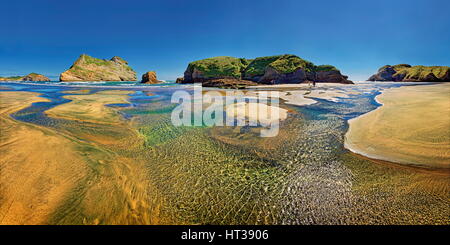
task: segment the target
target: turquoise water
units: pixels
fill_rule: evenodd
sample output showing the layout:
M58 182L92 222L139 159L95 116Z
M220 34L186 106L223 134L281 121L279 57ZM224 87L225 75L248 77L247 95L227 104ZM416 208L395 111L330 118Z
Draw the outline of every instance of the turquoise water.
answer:
M143 114L160 113L169 113L176 105L170 103L171 96L175 91L180 90L192 91L193 86L188 84L165 83L161 84L142 84L138 82L0 82L0 91L25 91L41 93L41 97L51 100L51 102L38 102L29 107L17 112L12 115L15 119L44 126L59 125L63 125L63 119L50 118L45 115L44 111L61 104L70 102L70 100L62 97L68 94L64 91L71 91L70 95L84 94L92 94L104 90L123 90L134 91L128 98L129 103L117 104L111 104L107 106L126 108L126 110L121 110L121 114L127 119ZM416 85L409 83L364 83L370 85L370 89L365 88L364 93L356 95L350 95L349 98L340 98L338 102L332 102L322 99L314 99L319 102L308 106L291 106L309 120L324 120L328 117L338 117L345 121L358 116L374 109L380 105L375 100L375 96L381 93L383 89L395 87ZM351 91L362 92L357 86L353 87L343 86L328 87L328 89L342 90L344 92L350 88ZM164 105L162 108L151 108L156 103ZM87 90L87 93L80 90ZM205 88L211 90L215 88ZM80 93L75 92L79 89Z
M125 120L133 120L135 129L144 140L143 146L128 153L122 149L116 153L129 155L146 161L146 175L153 185L150 195L156 200L164 200L164 205L158 208L163 216L168 218L168 223L236 224L328 224L376 223L380 220L378 210L381 199L370 199L356 195L352 189L354 175L341 158L347 151L343 145L343 137L348 127L347 120L368 112L380 106L374 99L383 89L402 86L415 86L410 83L363 83L364 86L338 85L326 88L348 92L361 92L357 94L349 94L349 98L339 98L338 103L316 98L318 103L306 106L281 105L291 110L288 119L281 124L280 135L269 140L263 139L249 127L236 128L222 127L176 127L171 124L170 115L175 105L169 101L173 92L181 89L192 93L192 85L167 84L161 85L143 85L135 83L85 83L81 84L45 83L0 83L0 91L23 91L38 92L51 101L34 103L30 106L13 114L14 119L78 135L82 132L115 135L114 127L104 129L93 123L80 123L69 120L47 117L44 111L71 100L63 98L65 91L71 91L70 95L77 94L90 94L105 90L121 90L134 91L128 97L129 104L113 104L107 105L118 109ZM393 210L405 208L400 205ZM406 207L415 207L413 202ZM387 220L391 214L386 212ZM79 140L85 140L81 134Z

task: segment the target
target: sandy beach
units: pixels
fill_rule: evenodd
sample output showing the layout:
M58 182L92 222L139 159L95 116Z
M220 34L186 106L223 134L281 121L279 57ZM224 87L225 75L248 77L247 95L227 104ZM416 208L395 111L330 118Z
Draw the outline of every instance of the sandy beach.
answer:
M46 224L52 213L61 203L66 195L82 178L86 171L85 165L78 164L84 160L81 155L76 153L76 148L80 146L66 137L57 134L50 130L34 125L22 123L12 119L9 115L36 102L45 102L50 100L39 97L37 93L25 92L1 92L0 97L0 120L1 124L0 149L0 167L1 171L0 180L0 224ZM65 161L58 160L65 159Z
M156 89L141 92L156 97L130 96L134 89L112 90L108 87L101 91L45 86L19 85L36 92L8 91L0 92L0 119L2 126L0 153L0 223L5 224L227 224L235 223L252 224L448 224L448 175L442 171L423 171L397 164L382 165L342 149L347 120L343 118L357 112L365 113L377 107L370 102L377 91L388 92L399 84L367 83L362 85L325 87L248 90L243 96L256 98L260 92L279 91L280 104L252 100L225 105L228 112L246 120L260 119L260 111L272 112L272 117L262 118L264 123L280 124L278 135L274 137L260 137L263 127L175 127L171 122L172 104L170 98L171 92ZM408 92L416 97L439 98L428 91L433 85L397 88L392 91L417 88L418 92ZM130 107L107 105L133 103ZM315 105L291 106L302 102ZM429 103L431 109L441 108L436 104ZM55 106L44 103L31 103L51 101ZM414 105L422 111L428 107ZM372 92L367 96L360 92Z
M375 110L349 121L349 129L345 136L345 147L353 152L372 158L406 164L420 165L425 167L450 168L450 83L433 85L403 87L386 90L375 99L383 105Z
M247 119L251 121L258 122L262 123L263 125L267 125L278 122L287 118L287 110L276 106L270 106L263 103L258 103L252 102L248 103L244 102L232 104L226 106L226 113L231 115L235 117L240 120L245 120Z

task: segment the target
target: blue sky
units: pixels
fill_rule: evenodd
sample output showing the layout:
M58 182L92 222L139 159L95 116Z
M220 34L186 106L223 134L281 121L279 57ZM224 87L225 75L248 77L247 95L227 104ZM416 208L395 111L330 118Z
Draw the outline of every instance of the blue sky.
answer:
M55 78L70 66L80 54L85 53L98 58L122 57L138 72L138 76L149 70L156 70L159 78L169 80L181 76L190 61L215 56L231 56L251 58L270 55L291 53L318 64L333 64L354 80L364 80L381 66L387 64L408 63L414 65L450 65L450 0L417 0L365 1L361 0L319 1L302 1L230 0L226 1L204 0L118 1L114 0L102 1L33 1L2 1L2 13L0 17L0 76L19 75L36 72Z

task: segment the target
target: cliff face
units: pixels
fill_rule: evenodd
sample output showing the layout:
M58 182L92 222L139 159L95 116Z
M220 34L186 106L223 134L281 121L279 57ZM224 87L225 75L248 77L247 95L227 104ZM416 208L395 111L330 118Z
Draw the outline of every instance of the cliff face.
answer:
M337 83L353 83L347 79L347 76L343 76L334 66L327 65L317 66L310 62L302 59L294 55L276 55L278 56L259 57L255 59L249 59L229 57L216 57L192 62L188 65L183 78L177 79L177 83L202 83L207 86L214 86L216 80L226 79L228 83L233 80L240 84L267 84L300 83L306 81L326 82Z
M393 65L395 66L388 65L381 67L376 74L372 75L367 81L392 81L415 82L450 82L450 67L446 66L413 66L406 64Z
M150 72L145 73L142 77L141 83L154 84L160 83L162 82L157 79L156 72L152 71L148 71Z
M0 77L0 81L49 81L51 80L47 77L43 75L35 73L31 73L25 76L4 77Z
M69 69L60 75L60 81L137 81L136 72L130 67L126 61L119 57L115 56L110 60L104 60L91 57L84 54L79 57Z

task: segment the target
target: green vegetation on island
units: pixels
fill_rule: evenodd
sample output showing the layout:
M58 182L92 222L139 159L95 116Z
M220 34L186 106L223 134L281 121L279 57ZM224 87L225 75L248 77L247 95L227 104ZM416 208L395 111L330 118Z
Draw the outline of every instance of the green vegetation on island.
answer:
M245 75L250 76L260 76L264 75L265 69L268 66L275 61L281 57L282 56L268 56L264 57L260 57L256 58L246 67L245 71Z
M314 68L316 72L325 71L340 71L337 68L331 65L321 65L317 66Z
M306 81L345 83L353 83L347 79L347 77L342 75L336 67L329 65L322 65L316 66L311 62L303 59L295 55L287 54L281 55L259 57L252 59L239 58L224 56L216 57L204 59L192 62L188 65L183 78L179 78L176 82L183 83L191 83L200 82L208 86L215 86L215 81L220 81L220 86L223 86L223 79L228 79L226 83L231 84L233 80L242 84L249 82L264 84L295 83L300 83Z
M188 65L187 71L192 73L196 70L202 73L204 78L215 78L219 77L224 78L233 78L240 79L243 70L248 64L248 60L233 57L223 56L218 57L209 58L192 62Z
M367 80L372 81L400 81L423 82L450 82L450 66L424 66L420 65L416 66L412 66L407 64L399 64L397 65L386 65L380 68L377 73L372 76Z
M300 68L304 69L304 71L308 72L312 72L314 69L314 64L308 61L304 60L297 56L293 55L281 55L275 60L268 65L268 66L273 68L279 72L282 73L290 73Z
M36 73L30 73L30 74L23 76L16 76L4 77L0 77L0 81L49 81L51 80L47 77L43 75Z
M85 54L82 54L67 71L61 73L60 77L60 81L137 81L136 73L128 64L125 60L119 57L115 56L109 60L95 58Z

